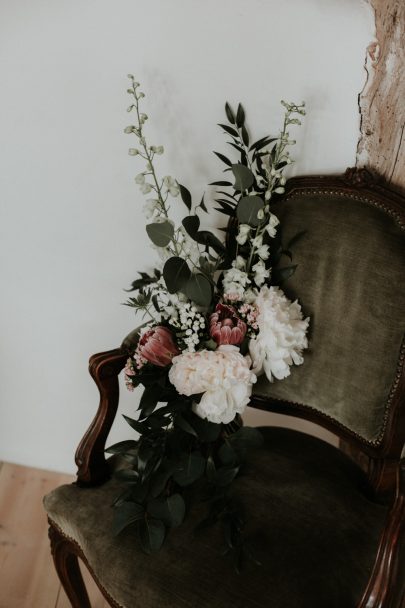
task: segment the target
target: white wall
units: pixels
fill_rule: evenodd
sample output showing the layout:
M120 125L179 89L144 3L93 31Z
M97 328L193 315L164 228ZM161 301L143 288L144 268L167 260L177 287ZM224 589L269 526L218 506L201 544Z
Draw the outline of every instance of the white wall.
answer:
M210 151L223 148L223 138L215 123L222 121L224 100L244 103L254 137L278 130L281 116L280 98L308 102L306 125L297 132L295 173L337 173L354 164L358 129L357 95L364 83L363 62L366 48L373 36L372 13L361 0L149 0L14 0L0 4L0 58L1 208L0 241L1 252L0 345L0 459L58 470L74 471L73 452L97 405L97 391L86 371L88 355L118 345L122 337L136 325L132 311L119 305L126 298L122 289L130 284L138 269L149 269L153 263L141 211L142 202L132 178L138 171L138 159L126 156L131 140L122 132L127 123L126 72L134 72L145 90L151 142L166 146L160 169L177 177L199 196L208 182L219 178L220 165ZM133 396L126 394L122 410L131 413ZM130 430L118 426L113 438L129 436Z

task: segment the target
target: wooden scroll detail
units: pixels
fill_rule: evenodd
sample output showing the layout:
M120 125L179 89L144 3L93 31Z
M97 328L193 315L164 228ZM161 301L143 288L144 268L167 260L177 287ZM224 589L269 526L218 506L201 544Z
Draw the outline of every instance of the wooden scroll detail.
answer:
M350 168L347 168L345 172L343 177L343 181L350 186L357 188L368 187L381 181L377 176L377 175L368 169L363 167L361 168L354 167Z
M76 541L64 535L58 526L52 520L48 518L49 524L49 535L51 546L51 550L56 570L61 583L68 597L73 608L91 608L91 606L85 585L79 568L78 557L83 562L108 604L112 608L124 608L114 600L97 578L81 548Z
M360 135L357 152L357 167L367 166L382 175L386 182L403 194L405 193L405 102L405 80L403 76L405 68L405 2L401 0L368 0L375 12L376 38L367 48L365 68L368 77L364 89L359 95Z
M97 413L81 441L76 451L75 460L78 467L77 476L78 485L87 486L96 485L106 480L109 476L108 467L104 454L105 444L118 408L119 394L118 375L125 365L127 355L118 349L113 350L93 355L89 362L89 371L100 392L100 401Z
M91 608L91 606L79 567L77 553L73 544L64 536L60 533L58 529L51 524L48 531L51 546L51 550L54 563L58 576L65 592L73 608Z
M393 603L398 595L405 599L405 573L398 572L399 555L401 535L405 534L405 460L402 460L398 468L398 487L396 499L389 513L385 528L382 536L373 570L368 584L358 608L403 608L403 604Z

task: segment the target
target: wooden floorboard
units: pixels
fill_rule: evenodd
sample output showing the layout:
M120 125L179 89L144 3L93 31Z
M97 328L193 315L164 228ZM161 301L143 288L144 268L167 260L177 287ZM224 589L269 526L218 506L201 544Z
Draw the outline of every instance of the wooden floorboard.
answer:
M59 485L73 481L72 476L0 462L0 608L70 608L70 605L56 575L51 557L47 532L48 527L45 513L41 503L44 495ZM92 608L108 608L107 604L86 572L85 577L88 587Z

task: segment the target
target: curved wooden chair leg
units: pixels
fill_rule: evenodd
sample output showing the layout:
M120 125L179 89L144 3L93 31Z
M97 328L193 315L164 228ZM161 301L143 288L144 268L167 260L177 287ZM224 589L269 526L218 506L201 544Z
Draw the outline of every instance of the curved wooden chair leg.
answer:
M49 528L49 535L53 559L55 567L62 585L70 601L73 608L91 608L91 606L85 585L80 571L77 554L75 550L75 545L66 538L51 524Z

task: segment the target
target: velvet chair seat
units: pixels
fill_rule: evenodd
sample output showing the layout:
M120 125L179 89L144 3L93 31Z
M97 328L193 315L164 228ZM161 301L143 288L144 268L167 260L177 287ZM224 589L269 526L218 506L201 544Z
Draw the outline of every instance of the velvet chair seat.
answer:
M249 562L239 576L233 569L231 557L221 555L222 532L217 528L208 528L203 534L193 535L194 528L204 516L206 507L199 507L190 513L181 527L171 532L160 553L149 556L142 553L135 531L129 530L114 538L111 531L113 510L110 505L119 492L119 482L111 480L99 487L87 489L72 485L61 486L45 497L45 507L51 520L63 533L79 545L95 575L118 605L131 608L354 608L360 600L370 575L387 512L386 507L373 501L366 481L359 469L343 454L323 441L292 430L268 427L261 429L265 437L264 446L250 455L249 464L237 480L233 491L242 497L249 517L246 534L252 552L261 565Z

